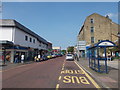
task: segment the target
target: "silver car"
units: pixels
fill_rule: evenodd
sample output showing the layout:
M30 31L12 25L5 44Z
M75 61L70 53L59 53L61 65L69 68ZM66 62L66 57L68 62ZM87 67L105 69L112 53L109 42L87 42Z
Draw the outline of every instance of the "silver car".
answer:
M72 54L67 54L66 56L66 60L74 60L74 55Z

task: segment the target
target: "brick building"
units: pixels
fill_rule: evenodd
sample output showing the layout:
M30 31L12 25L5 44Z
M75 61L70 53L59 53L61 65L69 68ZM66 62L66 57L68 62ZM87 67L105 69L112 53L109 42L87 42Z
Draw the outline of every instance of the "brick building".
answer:
M110 16L107 16L105 17L96 13L95 13L91 14L91 15L87 17L82 27L81 28L79 33L77 37L78 41L86 41L86 47L88 47L92 44L96 43L102 40L109 40L115 43L119 42L118 41L118 37L114 36L118 34L118 24L117 24L113 22L112 21L109 17Z

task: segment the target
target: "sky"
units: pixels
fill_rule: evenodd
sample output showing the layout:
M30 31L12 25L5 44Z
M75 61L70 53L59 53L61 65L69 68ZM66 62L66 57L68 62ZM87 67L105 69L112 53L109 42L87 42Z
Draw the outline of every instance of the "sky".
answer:
M39 35L48 41L50 41L53 45L54 46L61 46L63 50L64 48L65 50L68 46L72 46L76 45L77 41L77 36L79 32L82 25L83 25L86 18L88 16L94 13L97 13L103 16L108 15L109 15L110 19L112 19L112 21L118 23L118 3L116 2L3 2L2 5L3 6L2 11L2 19L14 19L23 25Z

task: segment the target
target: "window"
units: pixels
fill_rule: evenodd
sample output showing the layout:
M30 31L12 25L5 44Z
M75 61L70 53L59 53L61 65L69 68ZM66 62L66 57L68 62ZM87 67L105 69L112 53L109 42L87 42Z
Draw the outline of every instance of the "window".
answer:
M25 40L27 41L28 40L28 36L25 36Z
M94 43L94 37L91 37L91 43Z
M35 39L33 39L33 43L35 43Z
M94 27L91 27L91 33L95 32L94 31Z
M94 21L95 20L91 19L91 23L94 23Z
M32 38L30 38L30 42L32 42Z

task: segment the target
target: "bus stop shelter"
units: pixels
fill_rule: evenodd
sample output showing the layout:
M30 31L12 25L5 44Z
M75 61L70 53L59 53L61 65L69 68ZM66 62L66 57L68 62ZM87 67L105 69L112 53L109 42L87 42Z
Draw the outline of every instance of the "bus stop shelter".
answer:
M102 40L104 41L101 41L97 43L92 45L88 48L89 54L89 67L96 71L96 72L103 73L108 73L108 69L107 60L108 59L107 52L107 48L113 47L117 47L116 46L112 41L106 40Z

